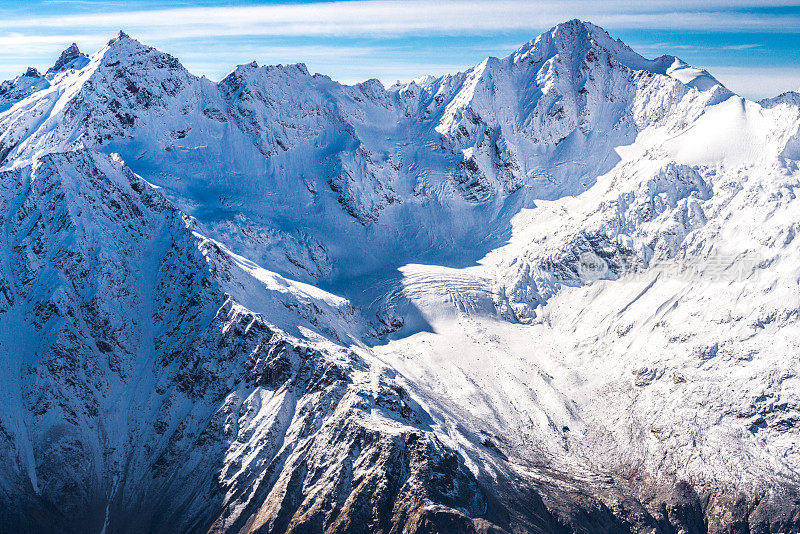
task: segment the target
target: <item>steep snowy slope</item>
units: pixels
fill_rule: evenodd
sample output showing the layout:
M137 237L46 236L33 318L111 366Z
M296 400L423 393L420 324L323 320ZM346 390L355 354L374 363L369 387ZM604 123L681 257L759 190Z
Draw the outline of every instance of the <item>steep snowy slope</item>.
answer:
M241 65L218 83L191 75L176 60L121 33L89 58L71 46L44 76L32 70L0 87L0 341L8 403L0 409L0 531L415 532L779 532L800 529L800 470L798 466L800 257L796 246L800 145L800 101L794 92L754 104L731 93L707 72L670 55L648 61L593 24L570 20L503 58L490 58L464 73L420 79L385 89L376 79L349 87L297 66Z
M0 438L3 442L0 484L0 527L5 531L116 532L265 529L276 531L315 525L341 529L354 522L361 528L432 522L471 525L470 516L486 515L486 498L458 456L425 431L429 418L385 371L321 336L346 320L339 309L341 300L260 270L191 233L184 218L156 191L114 159L81 150L44 156L33 164L2 173L3 250L0 325L3 359L2 388L9 394L0 413ZM287 320L294 329L315 333L311 341L292 336L270 324L274 318ZM221 287L240 289L255 311L243 307Z
M484 257L478 266L457 270L418 265L403 268L402 293L434 328L435 333L419 333L376 349L384 361L401 371L424 405L442 406L437 422L447 429L470 428L475 437L494 434L498 449L521 464L557 466L567 472L593 472L580 464L582 460L621 485L629 483L642 502L657 501L686 481L708 510L707 529L722 532L733 524L771 524L776 531L797 520L798 487L797 426L800 389L797 353L800 265L796 244L798 164L786 158L784 146L796 135L797 108L764 108L736 97L711 108L680 137L645 137L625 149L623 161L584 195L547 202L515 216L512 240ZM528 326L506 324L501 317L532 324Z
M533 207L535 199L581 193L619 160L614 147L630 143L639 132L653 126L679 131L711 104L731 95L709 76L698 86L690 75L674 78L667 74L689 69L673 57L646 60L593 25L573 21L557 27L503 59L491 58L465 73L384 89L375 79L353 87L343 86L321 75L310 75L303 65L259 67L254 63L238 67L218 84L189 75L175 59L121 34L96 54L85 68L73 71L61 83L34 94L0 116L0 142L7 164L19 164L42 152L92 145L121 154L136 172L163 188L179 207L197 219L203 231L264 266L295 277L339 287L338 281L394 269L409 261L460 263L476 260L508 236L510 217L522 207ZM390 257L376 257L373 250L395 250ZM351 247L354 238L364 246Z
M549 198L582 192L618 160L612 148L630 142L641 131L651 126L679 129L702 112L703 107L732 95L707 74L704 83L698 83L699 76L682 74L689 67L669 55L652 61L646 60L596 26L573 21L556 27L503 59L490 58L467 73L433 83L432 92L437 85L435 101L445 95L446 105L436 129L447 137L465 156L457 179L470 198L478 200L499 190L513 192L533 177L537 197ZM458 88L451 96L446 93L455 80Z

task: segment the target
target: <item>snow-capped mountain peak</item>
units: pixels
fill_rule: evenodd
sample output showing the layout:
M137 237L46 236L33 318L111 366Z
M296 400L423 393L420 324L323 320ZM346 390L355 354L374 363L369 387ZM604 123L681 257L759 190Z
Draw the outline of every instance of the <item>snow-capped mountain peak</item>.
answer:
M386 88L375 79L348 87L303 65L240 64L218 83L190 74L177 59L121 33L88 58L71 45L44 76L33 70L0 86L0 384L8 399L0 410L0 530L282 532L286 531L591 532L595 530L653 532L793 531L798 525L798 323L797 183L800 178L800 107L796 92L756 103L735 96L707 72L668 55L648 60L592 23L573 20L556 26L504 58L488 58L463 73L422 77Z
M52 73L68 69L81 69L88 63L89 59L85 54L81 53L78 47L74 42L68 48L63 51L56 62L47 72Z
M234 229L194 212L207 183L219 180L204 174L220 156L227 176L240 176L219 193L220 209L237 211L242 222L271 220L279 227L296 225L309 204L315 206L319 217L303 215L304 234L329 243L325 254L296 250L287 264L285 239L306 241L306 237L284 236L276 253L260 251L258 261L292 276L353 276L350 266L333 275L330 254L349 255L350 219L368 227L384 217L389 227L420 218L421 198L433 199L444 218L461 218L461 201L487 206L473 216L490 224L506 203L527 207L537 200L585 191L614 158L615 146L628 143L647 127L674 129L687 125L707 107L731 95L722 87L697 92L699 75L675 59L646 60L596 26L576 20L558 25L504 59L489 58L465 73L423 79L386 90L377 80L348 88L320 75L311 76L304 64L260 67L254 62L239 66L217 84L189 74L177 60L121 33L100 50L83 69L66 74L50 90L25 93L31 101L0 118L0 154L21 162L44 152L78 146L105 146L142 165L141 173L158 167L170 179L160 182L215 238ZM407 259L421 259L433 243L444 243L451 254L471 241L470 229L439 236L442 225L423 218L422 242L399 245L396 231L365 231L364 239L374 241L352 265L375 269L379 260L369 252L373 247L398 247ZM256 202L251 193L266 186L278 201L269 205ZM424 175L404 163L423 157L428 165ZM45 120L30 122L28 108L39 109ZM590 160L581 156L587 145L597 145ZM686 84L668 75L680 72ZM185 168L198 169L187 178ZM505 218L491 224L505 225Z
M558 25L520 48L508 57L515 62L529 62L540 63L556 55L573 58L581 62L591 49L594 55L606 55L610 61L615 61L633 70L642 70L671 77L698 90L713 90L717 86L729 94L731 93L705 70L693 67L676 57L667 55L651 60L645 58L618 39L614 39L602 28L591 23L575 19Z

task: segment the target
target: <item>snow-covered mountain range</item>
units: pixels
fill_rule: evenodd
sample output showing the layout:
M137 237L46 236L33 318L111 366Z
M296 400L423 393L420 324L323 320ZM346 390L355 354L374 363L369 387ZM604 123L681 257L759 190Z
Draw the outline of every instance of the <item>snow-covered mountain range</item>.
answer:
M789 93L757 103L735 96L709 73L670 56L647 60L597 26L576 20L560 24L504 58L489 58L462 74L423 78L386 88L375 79L349 87L297 65L241 65L218 83L189 73L178 60L121 33L89 57L71 45L45 74L30 70L0 85L0 370L0 532L787 532L800 529L800 203L800 94Z

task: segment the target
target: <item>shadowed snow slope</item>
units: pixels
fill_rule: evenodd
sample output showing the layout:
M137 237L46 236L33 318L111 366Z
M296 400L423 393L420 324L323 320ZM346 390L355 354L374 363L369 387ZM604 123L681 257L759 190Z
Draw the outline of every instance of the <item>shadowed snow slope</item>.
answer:
M121 33L91 57L70 46L44 76L32 69L0 87L0 383L7 398L0 411L0 530L39 532L779 532L800 529L800 344L800 221L800 96L791 92L756 104L733 94L707 72L670 55L647 60L593 24L573 20L557 26L503 58L489 58L466 72L384 87L376 79L348 87L298 65L240 65L218 83L192 75L175 59Z

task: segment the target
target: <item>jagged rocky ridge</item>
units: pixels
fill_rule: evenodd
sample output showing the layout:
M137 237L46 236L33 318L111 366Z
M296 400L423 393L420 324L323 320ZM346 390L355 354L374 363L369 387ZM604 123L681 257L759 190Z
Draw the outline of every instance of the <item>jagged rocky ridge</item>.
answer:
M347 87L299 66L242 65L218 83L191 75L173 58L121 34L90 58L71 46L44 76L32 70L0 86L0 145L3 228L0 329L6 371L0 375L10 400L0 413L0 439L5 440L0 484L0 525L11 531L545 531L782 531L798 527L797 419L798 415L796 189L800 114L794 93L756 104L735 96L707 73L670 56L648 61L594 25L573 21L557 26L504 59L490 58L468 72L385 88L375 80Z

